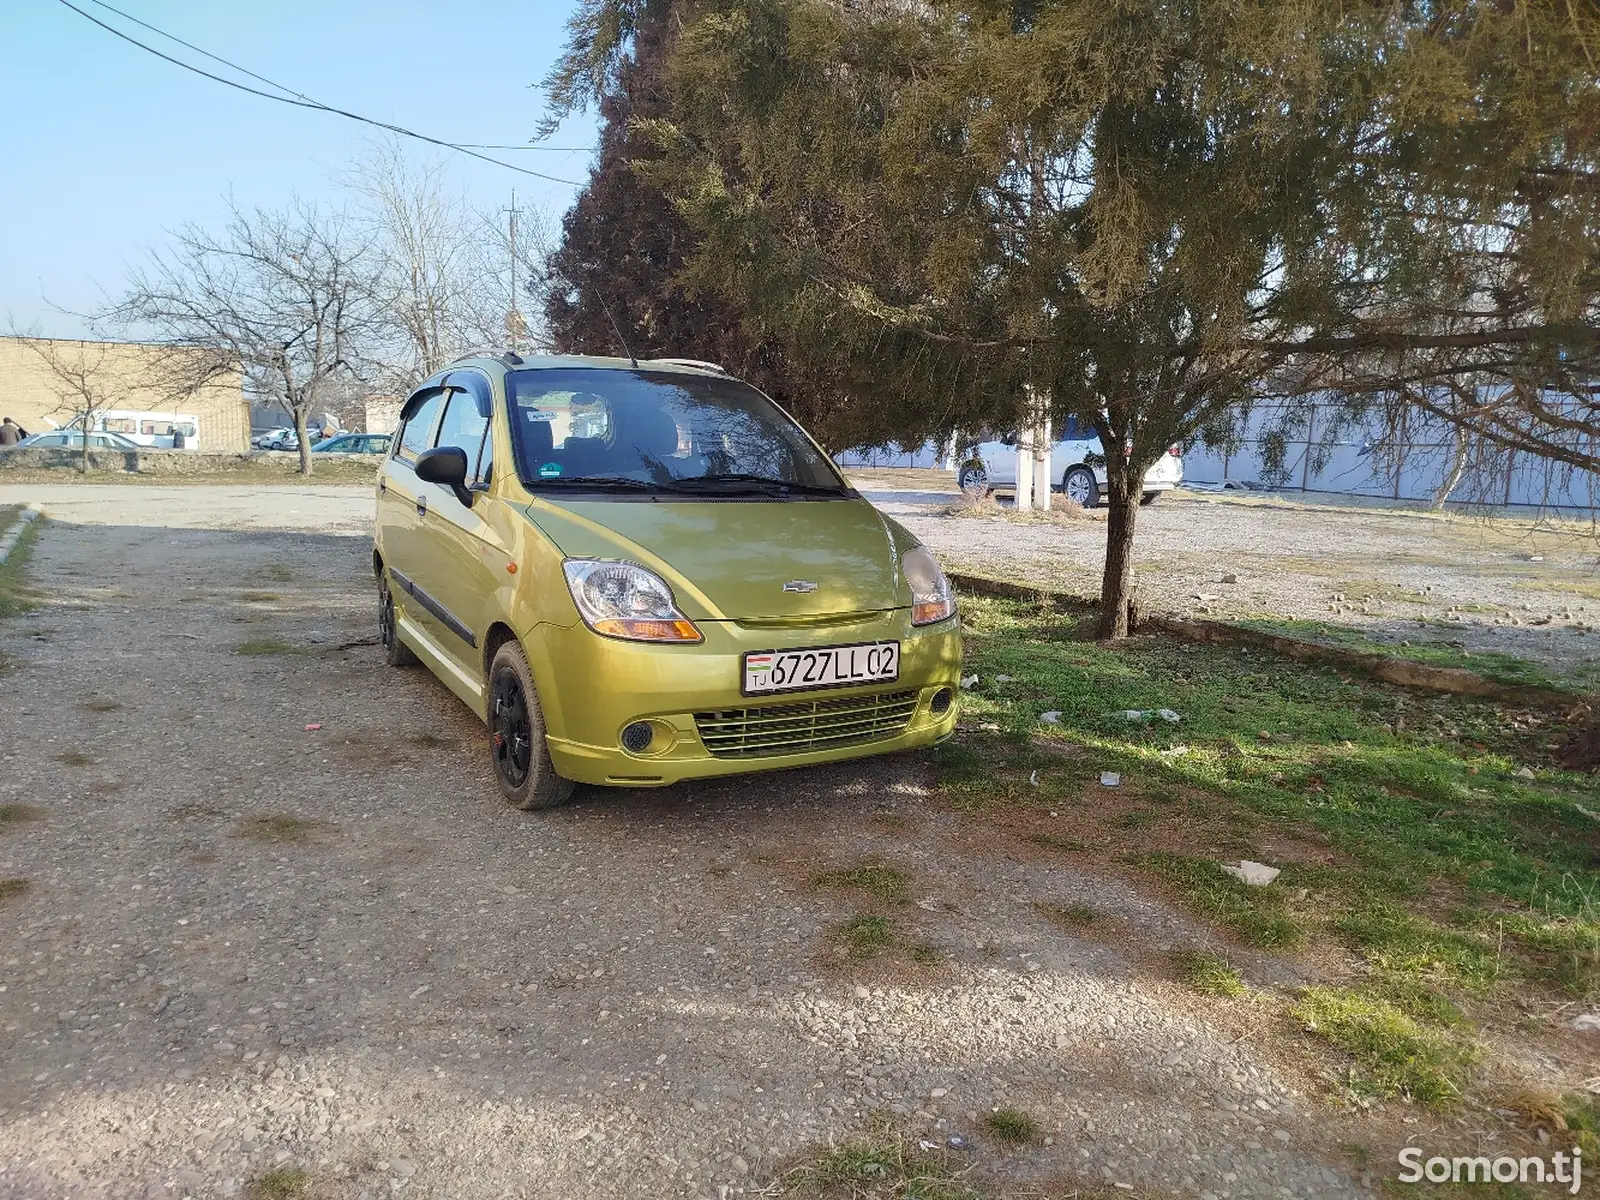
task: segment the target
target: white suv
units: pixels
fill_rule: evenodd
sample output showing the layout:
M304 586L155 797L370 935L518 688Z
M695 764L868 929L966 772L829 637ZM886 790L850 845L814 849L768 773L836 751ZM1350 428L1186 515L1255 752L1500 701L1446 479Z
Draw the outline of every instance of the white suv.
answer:
M1086 508L1097 506L1106 485L1105 456L1098 436L1091 426L1076 417L1068 417L1062 437L1052 448L1051 466L1060 472L1060 487L1064 494ZM958 485L964 490L982 487L992 490L998 487L1013 488L1016 481L1017 450L1014 436L1004 440L983 442L963 456L956 469ZM1145 475L1142 504L1150 504L1163 492L1175 488L1182 480L1182 463L1179 448L1173 445Z

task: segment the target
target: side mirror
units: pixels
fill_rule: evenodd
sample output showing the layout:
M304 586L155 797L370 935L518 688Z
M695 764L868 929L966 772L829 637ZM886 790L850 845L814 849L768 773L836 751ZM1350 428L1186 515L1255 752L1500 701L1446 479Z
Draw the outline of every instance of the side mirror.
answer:
M475 496L466 486L467 457L464 450L458 447L435 447L420 454L415 463L414 469L418 479L448 487L464 506L471 507Z

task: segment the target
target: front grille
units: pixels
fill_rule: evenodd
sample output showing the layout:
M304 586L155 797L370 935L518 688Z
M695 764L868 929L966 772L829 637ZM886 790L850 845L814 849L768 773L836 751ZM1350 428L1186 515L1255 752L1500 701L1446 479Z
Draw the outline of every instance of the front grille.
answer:
M708 751L719 759L786 755L893 738L903 732L915 710L918 692L913 689L838 699L694 713L697 730Z

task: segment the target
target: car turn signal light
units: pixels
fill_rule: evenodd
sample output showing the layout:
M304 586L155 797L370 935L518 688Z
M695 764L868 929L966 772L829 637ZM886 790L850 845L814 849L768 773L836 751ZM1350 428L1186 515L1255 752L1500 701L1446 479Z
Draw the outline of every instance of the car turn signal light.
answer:
M912 609L911 621L914 626L930 624L952 616L956 610L956 601L954 592L932 553L925 546L915 546L902 557L902 571L911 593Z
M596 631L609 636L635 640L697 642L701 640L701 634L693 623L684 619L666 621L658 620L622 618L608 618L597 621L593 626Z

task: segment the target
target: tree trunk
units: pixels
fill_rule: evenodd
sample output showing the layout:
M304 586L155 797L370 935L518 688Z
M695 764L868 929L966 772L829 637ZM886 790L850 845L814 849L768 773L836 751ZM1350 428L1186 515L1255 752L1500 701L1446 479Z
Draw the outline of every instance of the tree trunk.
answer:
M1031 511L1035 506L1033 496L1033 456L1032 452L1033 430L1025 425L1018 433L1016 445L1016 462L1014 492L1014 507L1017 512Z
M312 475L312 461L310 457L311 448L307 423L307 414L304 408L297 408L293 411L300 463L300 473L305 476Z
M1458 427L1455 433L1455 444L1453 461L1434 497L1431 506L1432 511L1441 511L1463 477L1467 463L1469 444L1466 431Z
M89 472L89 450L90 424L89 415L85 413L81 434L80 473L86 476Z
M1097 634L1101 639L1121 639L1130 633L1130 609L1133 581L1133 556L1135 529L1142 491L1143 474L1124 467L1118 471L1112 463L1108 473L1106 501L1108 512L1105 563L1102 584L1101 612Z

